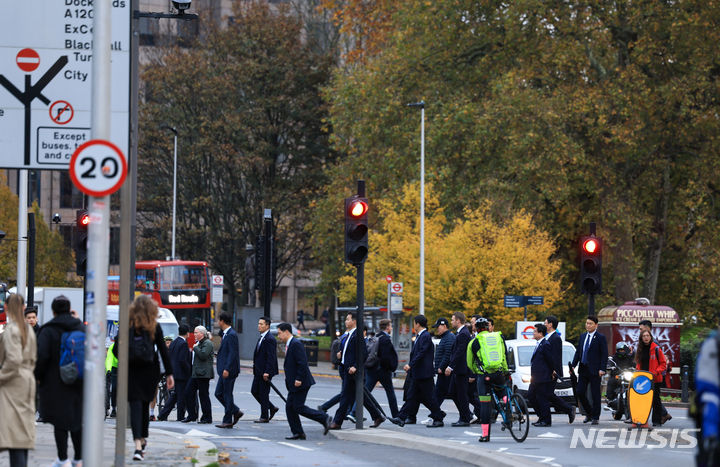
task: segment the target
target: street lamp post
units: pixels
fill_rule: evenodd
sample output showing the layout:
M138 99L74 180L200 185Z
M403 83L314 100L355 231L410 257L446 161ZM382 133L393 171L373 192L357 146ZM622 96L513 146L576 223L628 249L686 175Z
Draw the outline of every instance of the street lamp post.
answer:
M174 136L174 151L173 174L173 194L172 217L172 236L171 259L175 260L176 228L176 210L177 188L177 143L178 133L175 127L171 127L167 125L163 125L163 128L172 131Z
M425 255L424 250L424 230L425 208L424 190L425 170L425 165L424 161L425 157L424 132L424 113L425 103L423 99L420 102L407 104L410 107L419 107L421 111L421 147L420 170L421 181L420 186L420 261L419 284L419 311L420 315L424 315L424 303L425 299L424 286L424 259Z

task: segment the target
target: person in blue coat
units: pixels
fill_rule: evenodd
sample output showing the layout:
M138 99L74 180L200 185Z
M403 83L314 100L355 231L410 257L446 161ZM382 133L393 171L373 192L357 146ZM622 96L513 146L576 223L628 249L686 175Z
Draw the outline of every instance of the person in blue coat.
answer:
M449 375L445 376L445 370L449 366L455 341L455 336L450 330L450 324L446 318L440 317L432 327L437 329L436 337L441 338L435 350L434 363L434 369L437 376L433 396L440 406L447 397L451 380Z
M421 403L431 411L432 422L425 426L429 428L440 427L444 426L443 420L446 414L440 410L439 405L433 396L433 387L434 365L433 359L434 351L432 339L427 330L427 318L423 315L416 315L414 319L414 329L416 333L416 338L410 354L409 360L404 369L410 381L407 398L397 417L390 418L391 422L402 427L409 417L415 417Z
M545 338L547 331L546 326L538 323L534 325L533 337L537 342L531 358L531 381L528 393L528 399L538 415L538 421L532 424L537 427L551 427L550 397L554 389L553 372L554 370L551 344Z
M215 396L220 403L224 406L225 410L222 423L215 426L219 428L232 428L243 415L243 413L234 403L233 392L235 381L240 372L239 349L238 335L231 326L232 316L229 312L222 312L219 317L219 325L222 331L222 339L220 347L217 354L217 366L218 380L215 392Z
M251 393L261 406L260 418L254 421L256 423L268 423L279 409L271 403L269 398L270 386L272 377L278 374L277 353L277 347L276 340L269 330L271 322L270 318L266 317L261 317L258 321L258 331L261 334L255 347L253 359L253 380L251 388Z
M284 364L285 381L288 394L286 405L286 414L292 435L285 438L291 440L305 440L306 438L299 416L303 416L319 423L324 427L324 436L328 431L332 419L323 412L309 407L305 403L310 387L316 383L308 367L306 352L303 344L292 336L292 326L288 323L280 323L278 327L278 339L286 345Z
M607 367L608 351L606 338L596 330L598 321L597 316L591 315L586 318L586 332L581 335L573 360L572 366L579 364L577 392L580 402L586 410L587 415L583 423L591 422L594 426L599 423L601 396L600 391L601 379ZM591 405L587 399L586 393L588 384L590 385L592 400Z

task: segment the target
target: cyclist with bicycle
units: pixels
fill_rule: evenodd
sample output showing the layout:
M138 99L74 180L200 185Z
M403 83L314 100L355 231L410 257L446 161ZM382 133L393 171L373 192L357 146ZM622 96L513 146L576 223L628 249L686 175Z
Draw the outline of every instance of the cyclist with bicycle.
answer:
M506 359L506 348L504 340L500 332L488 332L489 323L487 319L480 317L475 322L477 334L467 347L467 364L473 373L478 374L477 383L480 405L480 419L482 434L478 442L490 442L490 423L492 408L492 400L491 393L493 385L504 386L508 372L508 367Z

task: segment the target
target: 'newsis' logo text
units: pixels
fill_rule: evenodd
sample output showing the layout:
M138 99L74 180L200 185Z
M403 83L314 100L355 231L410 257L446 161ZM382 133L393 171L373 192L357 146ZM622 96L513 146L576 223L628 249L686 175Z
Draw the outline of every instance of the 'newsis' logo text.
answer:
M697 445L697 437L698 429L687 428L683 429L635 429L629 430L625 428L583 430L578 428L573 430L570 448L585 447L583 448L631 449L646 448L650 449L659 448L695 449Z

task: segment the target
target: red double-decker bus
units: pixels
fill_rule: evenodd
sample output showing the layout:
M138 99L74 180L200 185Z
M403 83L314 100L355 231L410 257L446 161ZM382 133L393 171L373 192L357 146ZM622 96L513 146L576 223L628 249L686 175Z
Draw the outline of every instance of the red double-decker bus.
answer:
M149 295L162 307L170 309L175 315L178 322L193 326L197 324L209 325L211 321L211 298L208 265L203 261L188 261L178 260L166 261L154 260L152 261L138 261L135 265L135 292ZM119 285L116 276L109 279L109 285L108 304L119 304Z

